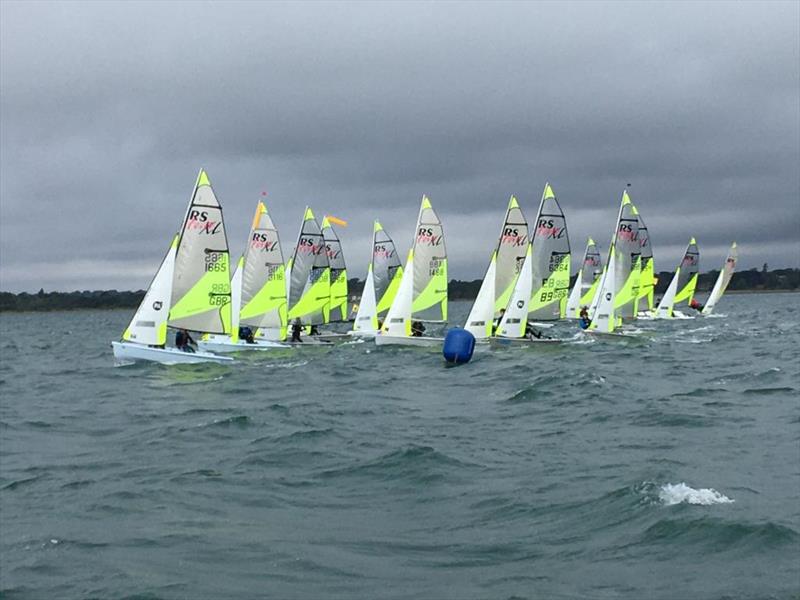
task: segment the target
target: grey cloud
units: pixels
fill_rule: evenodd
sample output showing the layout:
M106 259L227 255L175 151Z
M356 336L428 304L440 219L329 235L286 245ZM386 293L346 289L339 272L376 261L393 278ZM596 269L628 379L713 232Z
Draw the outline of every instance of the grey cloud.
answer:
M287 250L292 245L304 204L351 220L341 237L353 274L363 275L372 219L380 218L402 247L406 246L422 192L430 195L445 224L453 277L479 278L510 193L523 198L530 219L546 179L553 183L567 215L573 248L580 253L587 235L607 241L624 184L630 181L653 237L658 269L671 269L689 236L697 236L703 252L722 254L730 238L742 242L742 266L797 266L800 261L800 24L800 5L793 3L502 3L498 4L4 3L0 3L0 253L3 289L73 288L70 282L133 288L145 286L180 218L198 167L206 167L224 207L231 248L239 250L255 203L264 188Z

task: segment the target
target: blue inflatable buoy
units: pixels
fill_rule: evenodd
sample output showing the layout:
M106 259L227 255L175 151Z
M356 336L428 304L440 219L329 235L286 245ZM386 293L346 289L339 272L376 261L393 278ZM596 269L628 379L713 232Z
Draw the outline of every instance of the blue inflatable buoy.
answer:
M443 354L446 361L450 363L461 364L469 362L471 360L475 345L475 338L472 333L462 328L452 328L447 332L443 346Z

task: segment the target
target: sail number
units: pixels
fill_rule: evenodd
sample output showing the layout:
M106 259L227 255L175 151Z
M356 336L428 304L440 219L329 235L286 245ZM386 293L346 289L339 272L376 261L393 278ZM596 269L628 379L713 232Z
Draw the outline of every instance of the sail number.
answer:
M209 294L209 305L214 306L223 306L227 304L231 301L231 292L230 285L226 283L220 283L216 284L212 284L210 293Z
M444 269L443 260L434 258L430 260L429 267L429 274L431 277L435 276L444 275Z
M227 271L228 266L227 263L227 254L218 252L208 251L205 256L205 272L222 272Z

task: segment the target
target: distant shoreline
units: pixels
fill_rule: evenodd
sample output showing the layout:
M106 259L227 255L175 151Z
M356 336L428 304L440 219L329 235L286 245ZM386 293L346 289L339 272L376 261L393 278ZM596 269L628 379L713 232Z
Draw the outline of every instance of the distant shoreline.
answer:
M124 292L110 291L78 292L54 292L39 294L0 292L0 313L70 312L96 310L133 310L137 308L145 294L145 290ZM474 301L481 280L462 282L454 280L450 282L450 301ZM800 293L800 287L791 289L728 289L725 294L767 294ZM357 298L360 294L363 283L351 279L350 293ZM697 297L702 298L710 293L709 288L697 292Z

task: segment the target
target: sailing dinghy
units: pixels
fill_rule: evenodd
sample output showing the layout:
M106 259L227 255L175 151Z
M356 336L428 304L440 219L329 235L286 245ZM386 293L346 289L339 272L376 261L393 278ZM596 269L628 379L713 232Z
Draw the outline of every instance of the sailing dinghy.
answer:
M695 238L691 238L680 264L675 273L667 290L661 300L655 313L655 318L659 319L682 318L693 318L675 309L677 305L691 303L697 283L699 267L699 251Z
M390 307L398 291L403 272L402 264L397 253L394 242L376 219L373 230L372 254L365 281L364 287L352 330L350 334L357 337L375 337L379 330L379 319Z
M701 312L705 316L712 314L713 310L725 291L734 273L738 257L738 251L736 242L733 242L723 267Z
M376 345L437 346L442 343L444 338L412 335L412 321L442 323L447 322L447 258L442 225L428 198L423 196L418 218L413 245L409 252L398 290L379 333L375 338Z
M491 259L477 296L469 314L464 328L472 333L477 340L487 339L493 335L493 325L501 309L506 309L529 250L528 225L516 199L512 196L509 202L499 239L492 254ZM529 271L527 277L532 278Z
M232 294L232 323L230 335L205 335L198 345L205 350L224 353L246 350L266 350L288 347L278 340L285 340L287 327L287 306L284 263L277 230L263 203L259 202L254 217L245 251L240 258L231 282ZM250 327L255 333L253 341L249 342L239 337L240 326Z
M198 176L180 232L173 240L171 245L134 316L122 336L122 341L112 341L114 357L119 362L151 361L166 364L214 362L232 362L233 358L216 355L205 351L185 352L177 348L167 346L167 328L172 327L202 333L229 334L231 330L231 290L228 243L226 238L221 206L217 200L205 171L201 169Z
M587 244L580 270L579 270L572 290L568 299L566 311L566 319L578 319L581 306L587 306L591 303L598 288L603 269L601 256L593 239L589 237Z
M570 268L570 247L565 218L551 186L547 183L544 189L531 239L532 247L532 283L531 296L529 304L530 318L535 321L554 321L565 317L569 290Z
M303 220L295 249L286 269L287 273L288 319L290 328L294 319L299 319L303 326L320 325L329 321L330 301L330 265L322 232L310 208L306 207ZM330 343L325 341L316 339L312 336L308 336L303 339L304 344Z

